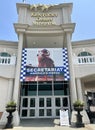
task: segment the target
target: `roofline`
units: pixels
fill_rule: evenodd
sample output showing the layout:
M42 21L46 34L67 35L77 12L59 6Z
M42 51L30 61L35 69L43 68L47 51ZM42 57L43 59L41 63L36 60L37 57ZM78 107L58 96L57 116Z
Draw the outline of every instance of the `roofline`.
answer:
M11 41L1 40L0 41L0 45L4 45L2 46L6 45L16 47L18 47L18 42Z
M56 4L52 5L51 9L59 9L65 7L70 7L72 13L72 11L73 3L63 3L59 4ZM20 7L29 8L32 6L30 5L40 5L38 6L43 5L50 5L48 4L35 4L21 3L16 3L17 11L17 13Z
M95 39L88 39L84 40L74 41L71 42L73 47L76 46L84 46L82 45L87 46L90 44L95 46Z

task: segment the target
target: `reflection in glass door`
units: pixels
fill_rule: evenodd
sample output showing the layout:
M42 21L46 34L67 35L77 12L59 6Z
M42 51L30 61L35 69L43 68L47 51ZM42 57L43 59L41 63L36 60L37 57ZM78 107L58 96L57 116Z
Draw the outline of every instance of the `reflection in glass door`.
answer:
M69 96L52 96L54 97L50 96L37 96L39 97L33 96L22 96L21 99L21 107L20 111L21 109L20 116L22 118L53 118L58 117L59 119L59 110L62 108L66 110L66 109L70 110L69 100Z
M56 118L58 117L59 119L59 111L61 108L70 110L69 95L69 82L67 81L44 81L46 82L41 81L35 82L36 81L32 82L22 82L21 85L21 96L20 113L20 117L23 118Z
M22 96L21 99L21 108L20 117L23 118L30 118L28 117L32 118L30 117L35 118L36 116L36 103L37 105L36 97L32 97Z
M35 117L35 98L30 98L30 107L29 116L31 117Z
M39 116L44 116L44 106L45 108L44 98L39 98L39 109L38 107L39 111Z
M69 97L70 96L65 96L61 97L55 97L54 101L55 99L54 103L56 103L54 105L55 117L58 117L59 115L59 111L60 109L69 110L70 111Z
M46 112L46 116L52 116L52 102L51 98L46 98L46 108L47 106Z
M52 117L52 111L53 109L52 100L53 102L52 97L43 97L45 96L39 97L31 97L27 96L29 97L23 96L21 98L21 108L20 117L23 118L41 118L48 117Z
M39 117L51 117L52 115L52 98L50 97L39 97L39 107L38 105L39 113Z

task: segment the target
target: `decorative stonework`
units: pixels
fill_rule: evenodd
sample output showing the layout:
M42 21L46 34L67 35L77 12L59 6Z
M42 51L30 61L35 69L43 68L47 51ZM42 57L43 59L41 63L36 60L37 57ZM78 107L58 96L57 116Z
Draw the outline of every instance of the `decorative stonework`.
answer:
M41 11L47 11L52 7L55 5L51 5L39 4L34 4L30 6L30 9L36 11L40 10Z

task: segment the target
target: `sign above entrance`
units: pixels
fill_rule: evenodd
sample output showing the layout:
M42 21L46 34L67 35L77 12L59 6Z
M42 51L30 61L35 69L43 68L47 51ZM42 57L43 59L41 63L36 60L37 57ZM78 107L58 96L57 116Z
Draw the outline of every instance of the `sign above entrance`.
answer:
M50 80L58 81L69 80L69 74L68 61L67 52L67 48L42 48L36 49L38 48L33 49L29 48L25 48L24 50L23 48L22 57L22 61L21 72L21 76L20 80L21 82L26 81L52 81Z
M35 25L39 25L37 26L42 25L44 26L49 25L56 25L56 23L54 19L55 18L57 17L57 14L53 13L43 13L35 12L31 14L31 16L33 19L33 20L32 24Z
M37 5L32 5L30 8L32 12L31 15L32 19L33 19L32 23L33 25L42 26L40 25L44 26L51 25L56 25L55 19L57 18L58 14L53 12L49 12L49 10L54 6L52 5L43 5L39 4Z

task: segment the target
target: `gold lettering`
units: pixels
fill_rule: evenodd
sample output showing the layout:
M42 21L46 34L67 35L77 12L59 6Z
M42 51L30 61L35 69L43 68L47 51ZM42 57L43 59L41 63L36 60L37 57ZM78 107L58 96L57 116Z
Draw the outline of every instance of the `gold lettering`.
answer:
M57 17L59 15L52 13L33 13L32 12L31 17Z
M57 25L53 22L33 22L33 25L44 25L42 26L49 25Z
M57 24L53 21L53 17L57 17L58 15L59 14L51 13L45 13L33 12L32 14L31 12L31 17L34 17L35 18L33 22L32 21L33 25L35 25L39 26L44 25L42 26L51 25L55 25Z
M51 18L38 18L34 21L39 22L52 22L54 20Z

